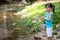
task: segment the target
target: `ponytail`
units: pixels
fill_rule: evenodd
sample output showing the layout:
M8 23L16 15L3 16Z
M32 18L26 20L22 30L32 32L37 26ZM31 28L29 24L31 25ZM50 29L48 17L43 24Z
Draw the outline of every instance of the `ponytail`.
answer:
M44 6L47 7L47 6L51 8L52 8L52 10L55 14L55 7L52 3L48 3Z
M52 10L55 14L55 6L53 4Z

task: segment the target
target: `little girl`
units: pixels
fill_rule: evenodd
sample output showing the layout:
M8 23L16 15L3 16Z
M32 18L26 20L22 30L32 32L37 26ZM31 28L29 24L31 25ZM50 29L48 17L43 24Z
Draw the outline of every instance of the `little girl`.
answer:
M52 31L53 26L52 25L53 19L53 15L55 8L54 4L53 6L52 3L47 3L45 6L46 10L46 14L42 17L41 18L45 20L46 28L47 40L52 40L52 36L53 30Z
M52 40L52 34L53 32L52 27L53 29L52 25L53 19L53 15L55 8L54 4L53 6L52 3L48 3L44 6L46 7L46 12L45 16L41 17L41 18L45 19L46 27L46 31L48 39L46 40Z

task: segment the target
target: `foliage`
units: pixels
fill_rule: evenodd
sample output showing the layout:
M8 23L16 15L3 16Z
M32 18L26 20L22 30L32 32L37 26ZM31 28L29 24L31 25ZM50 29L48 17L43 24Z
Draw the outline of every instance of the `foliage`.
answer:
M32 22L36 16L38 16L40 17L44 15L45 12L45 7L44 8L45 4L42 4L42 5L39 4L39 5L37 5L35 6L35 5L30 5L30 7L26 7L25 9L27 9L27 13L25 14L26 15L26 18L23 19L21 22L23 22L22 24L27 27L31 27L32 30L36 30L40 28L38 26L43 23L44 21L43 21L41 19L42 23L38 21L36 22L36 24L34 24ZM60 18L60 11L59 11L60 9L59 8L60 8L60 2L55 2L55 3L53 3L55 5L55 13L53 14L53 18L54 20L53 20L53 28L56 29L55 25L56 26L56 24L59 24L60 22L59 20L60 20L59 18ZM59 4L57 5L57 4ZM27 19L26 19L27 18ZM19 23L20 23L20 22Z
M44 4L42 5L38 5L36 6L32 4L32 6L31 4L29 8L29 6L24 9L27 9L27 14L26 12L25 17L23 13L24 18L23 19L19 19L21 20L16 23L21 26L22 25L29 28L31 30L28 32L31 32L39 29L40 28L40 24L44 23L44 20L38 21L35 23L31 22L34 20L35 20L36 16L39 16L40 17L44 15L45 11ZM34 6L35 6L35 7L34 8Z
M56 5L55 6L55 12L53 16L54 19L53 22L54 29L56 29L56 24L60 24L60 10L59 12L60 8L60 2L57 2L52 4ZM57 6L57 4L58 4L58 5Z

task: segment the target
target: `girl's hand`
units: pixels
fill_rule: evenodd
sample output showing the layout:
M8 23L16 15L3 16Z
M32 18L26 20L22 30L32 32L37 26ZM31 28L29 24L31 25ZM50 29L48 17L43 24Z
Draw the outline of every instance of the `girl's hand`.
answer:
M41 17L42 20L44 17Z
M40 18L43 19L46 17L44 16L42 17Z

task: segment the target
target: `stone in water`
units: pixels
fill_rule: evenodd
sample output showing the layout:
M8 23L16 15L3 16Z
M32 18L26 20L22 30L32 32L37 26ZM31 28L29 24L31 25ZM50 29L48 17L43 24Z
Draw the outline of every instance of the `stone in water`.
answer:
M6 17L8 16L3 16L4 19L8 18Z
M16 25L16 23L11 24L14 25Z

